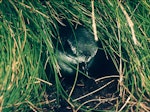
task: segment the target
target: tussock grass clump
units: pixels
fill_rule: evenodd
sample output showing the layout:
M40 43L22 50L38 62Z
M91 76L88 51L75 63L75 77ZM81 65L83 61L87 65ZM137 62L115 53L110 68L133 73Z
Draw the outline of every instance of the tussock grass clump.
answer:
M145 0L129 1L131 0L123 1L117 1L104 0L94 1L94 16L97 29L93 30L91 1L66 0L64 1L60 0L54 1L55 0L45 1L32 1L26 0L22 1L10 0L2 0L0 3L0 72L0 111L6 112L11 111L43 111L43 108L48 105L48 110L53 110L51 103L57 100L59 101L59 97L52 100L49 100L46 96L47 94L46 87L51 88L60 96L67 101L74 111L80 110L93 110L84 108L84 104L94 100L90 100L82 104L81 104L74 100L71 96L75 86L72 87L70 94L67 94L65 90L62 86L59 78L61 75L59 66L57 62L57 56L55 53L55 49L57 49L57 44L61 43L60 36L60 26L65 26L65 20L71 29L79 25L83 25L95 32L102 47L106 56L111 58L119 74L118 85L119 98L116 99L115 106L110 110L121 111L150 111L150 68L150 20L149 22L150 14L150 2ZM48 67L50 72L46 73L46 67Z

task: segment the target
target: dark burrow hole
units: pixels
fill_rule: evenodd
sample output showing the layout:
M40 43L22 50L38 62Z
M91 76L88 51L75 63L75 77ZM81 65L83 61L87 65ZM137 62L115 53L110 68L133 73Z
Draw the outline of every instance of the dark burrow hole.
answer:
M99 81L97 81L98 78L102 78L102 77L115 75L116 77L117 75L119 76L115 66L113 62L110 57L106 58L106 55L104 51L100 42L98 42L99 49L93 61L93 63L91 67L89 69L89 74L90 78L87 77L79 73L77 82L73 92L71 96L75 105L81 104L89 100L94 99L107 99L109 100L97 101L85 104L83 107L84 108L89 109L94 108L96 112L96 110L108 110L114 107L114 106L116 102L115 98L118 97L117 87L118 85L118 77L109 78L105 78ZM48 107L52 110L58 112L72 112L72 110L70 106L67 101L60 97L60 100L58 104L57 100L56 100L53 105L49 105ZM75 76L71 75L64 75L64 76L60 78L61 83L65 91L69 94L72 88L74 82ZM47 91L47 92L49 95L49 99L57 99L56 91L55 87L52 89L48 88ZM61 36L65 36L65 34L67 35L70 34L65 32L69 32L69 30L68 26L67 28L64 27L60 29L64 30L63 31ZM76 101L73 100L75 100L78 98L90 93L93 91L96 91L97 89L98 91L93 93L88 96ZM47 74L50 74L50 68L49 65L46 69ZM100 88L106 85L107 83L111 83L102 89L98 90ZM54 94L56 95L51 95Z

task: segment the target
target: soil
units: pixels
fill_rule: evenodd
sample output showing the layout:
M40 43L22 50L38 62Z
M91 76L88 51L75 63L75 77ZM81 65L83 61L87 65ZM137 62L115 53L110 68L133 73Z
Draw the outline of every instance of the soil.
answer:
M53 101L45 108L45 112L49 112L50 110L56 112L73 112L73 110L77 110L78 107L81 106L81 107L79 111L77 112L85 112L88 110L92 109L92 112L97 112L103 110L112 110L115 105L118 98L117 87L117 78L105 79L98 81L97 80L80 77L80 78L77 82L73 92L71 96L72 102L75 106L76 107L71 106L66 100L60 97L59 101L56 99L57 97L56 91L54 90L55 86L52 91L47 92L48 97L48 101ZM64 90L69 94L72 89L72 83L68 82L68 78L65 78L61 79ZM86 104L82 106L81 105L84 103ZM89 101L90 102L86 103L85 102ZM69 80L70 82L70 79ZM104 87L105 86L107 87ZM50 93L52 94L49 94Z

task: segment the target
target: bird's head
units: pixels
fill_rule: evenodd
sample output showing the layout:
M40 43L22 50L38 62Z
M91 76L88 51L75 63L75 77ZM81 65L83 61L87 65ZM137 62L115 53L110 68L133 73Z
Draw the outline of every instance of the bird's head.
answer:
M75 73L75 69L78 64L84 63L89 67L91 66L91 62L95 55L96 55L98 48L97 43L95 42L93 34L89 32L86 28L77 28L74 32L74 34L71 34L66 41L66 43L64 43L69 45L65 48L64 46L64 51L58 51L58 58L59 56L58 62L60 66L61 69L69 74L71 74ZM86 67L82 67L80 68L84 68ZM73 67L74 65L74 69Z

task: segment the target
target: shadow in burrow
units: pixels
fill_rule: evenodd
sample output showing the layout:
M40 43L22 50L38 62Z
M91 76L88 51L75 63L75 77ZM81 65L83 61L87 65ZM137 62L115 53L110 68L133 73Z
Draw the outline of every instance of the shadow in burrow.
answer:
M91 94L90 95L79 100L77 100L77 103L83 103L88 100L93 99L104 98L102 99L109 98L113 98L118 96L117 88L118 82L118 78L105 78L99 81L97 81L97 79L108 76L113 76L113 75L117 76L118 74L118 72L110 56L107 56L107 59L105 53L100 42L97 43L99 48L96 55L93 60L92 66L88 69L88 76L91 78L89 78L85 76L80 73L78 75L78 79L76 83L76 85L71 96L73 98L71 99L76 99L90 93L91 92L97 90L110 82L110 84L102 89L101 89L98 91ZM65 91L69 94L72 89L74 83L75 77L75 75L65 75L68 73L62 73L62 77L60 77L60 81ZM96 102L88 103L88 104L84 106L88 108L103 109L108 109L112 108L115 103L115 100L111 100L113 101L107 101L100 104L99 106L95 107L98 103ZM54 110L59 112L60 111L63 109L67 109L63 111L69 111L71 107L69 109L69 104L63 99L60 100L60 105L55 107ZM66 33L62 32L62 36L68 35L71 33L67 33L65 32L69 32L70 29L68 28L60 28L66 31L64 32ZM51 70L49 66L47 66L46 71L47 75L51 73ZM52 75L48 75L48 77L51 76L53 77L50 79L53 79L54 74L50 74ZM58 95L54 95L55 97ZM49 89L48 90L49 92ZM52 94L52 91L51 92Z

